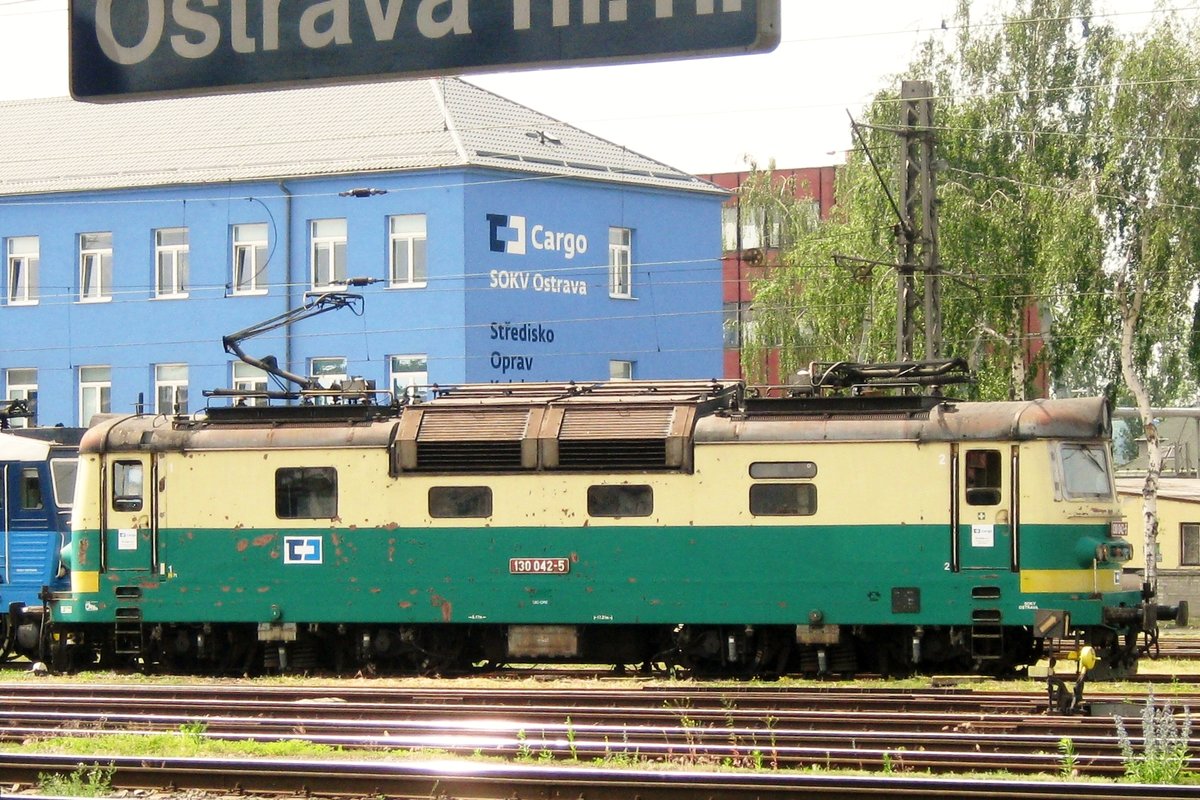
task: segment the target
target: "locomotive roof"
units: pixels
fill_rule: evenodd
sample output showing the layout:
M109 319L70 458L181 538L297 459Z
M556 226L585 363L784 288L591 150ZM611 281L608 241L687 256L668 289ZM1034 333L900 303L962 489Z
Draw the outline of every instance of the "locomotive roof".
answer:
M756 441L865 441L902 440L922 442L980 440L1013 441L1040 439L1070 439L1091 440L1111 436L1110 409L1103 398L1044 399L1002 402L967 402L929 398L924 407L914 404L860 402L840 409L830 400L805 408L794 402L776 406L748 404L749 414L705 417L696 424L696 442ZM883 401L903 398L878 398Z
M397 444L402 469L497 469L533 469L563 457L600 465L621 449L621 469L686 467L692 443L807 441L959 441L963 440L1096 439L1111 435L1110 411L1102 398L993 402L970 402L920 397L746 399L744 385L731 381L669 381L665 382L630 382L475 385L443 390L432 400L399 407L366 405L217 409L196 418L133 416L106 420L87 432L81 451L330 448L373 448ZM628 454L641 447L642 457ZM496 458L511 458L504 467Z
M78 428L53 427L43 428L7 429L0 432L0 461L37 461L46 459L51 451L57 448L73 448L78 445L85 429Z

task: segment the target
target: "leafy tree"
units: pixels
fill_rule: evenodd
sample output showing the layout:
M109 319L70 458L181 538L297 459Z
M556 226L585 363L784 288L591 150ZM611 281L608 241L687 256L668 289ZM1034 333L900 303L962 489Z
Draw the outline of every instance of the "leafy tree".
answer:
M1022 0L1004 21L973 23L970 4L962 0L953 22L957 35L949 46L928 41L904 77L931 81L935 85L937 154L941 163L939 201L945 355L966 357L978 375L977 394L985 397L1026 396L1036 365L1028 362L1031 311L1040 299L1054 296L1053 276L1063 262L1091 255L1100 235L1087 190L1088 132L1096 123L1095 87L1102 84L1115 39L1110 29L1090 23L1090 0ZM865 148L852 151L839 175L835 213L812 234L799 237L774 271L755 287L756 342L750 349L780 345L783 368L791 371L811 360L895 360L896 274L886 265L897 263L896 217L875 167L889 183L897 155L898 90L884 89L865 112ZM761 184L751 180L744 202L756 203Z
M1143 490L1143 508L1147 582L1156 584L1155 544L1157 535L1156 495L1163 460L1151 406L1194 397L1200 367L1195 346L1200 303L1200 137L1200 30L1165 16L1145 36L1125 43L1107 99L1106 124L1097 136L1096 209L1106 234L1104 274L1112 280L1120 333L1120 366L1126 388L1135 400L1149 447L1149 463Z

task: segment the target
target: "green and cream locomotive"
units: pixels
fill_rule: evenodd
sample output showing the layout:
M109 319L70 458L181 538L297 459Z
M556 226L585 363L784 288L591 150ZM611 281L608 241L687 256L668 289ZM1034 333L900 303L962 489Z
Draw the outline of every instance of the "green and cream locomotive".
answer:
M1121 568L1131 553L1113 486L1108 409L1100 398L986 403L907 394L827 396L820 386L790 397L752 397L739 382L668 382L460 385L402 403L374 403L369 396L300 392L304 402L287 406L236 403L192 417L123 416L95 424L82 440L70 547L71 590L53 595L55 663L64 668L100 663L199 672L294 670L461 672L480 665L560 661L688 669L695 674L1014 672L1038 660L1060 643L1093 646L1113 671L1134 669L1142 636L1179 610L1159 607ZM843 385L856 382L854 369L840 364Z

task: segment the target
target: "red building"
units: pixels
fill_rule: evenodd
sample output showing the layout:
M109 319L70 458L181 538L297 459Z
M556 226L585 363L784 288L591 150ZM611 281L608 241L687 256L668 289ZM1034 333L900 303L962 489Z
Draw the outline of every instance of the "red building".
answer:
M739 206L737 191L753 175L749 171L698 176L735 193L724 206L722 223L723 227L724 378L744 378L757 383L778 384L783 382L779 373L777 351L768 352L763 363L748 371L742 364L742 345L753 324L753 305L752 282L765 274L775 262L780 246L786 244L784 230L778 219L768 219L767 215L748 212ZM834 205L836 165L807 168L773 170L773 181L784 182L799 201L808 201L813 220L825 219Z

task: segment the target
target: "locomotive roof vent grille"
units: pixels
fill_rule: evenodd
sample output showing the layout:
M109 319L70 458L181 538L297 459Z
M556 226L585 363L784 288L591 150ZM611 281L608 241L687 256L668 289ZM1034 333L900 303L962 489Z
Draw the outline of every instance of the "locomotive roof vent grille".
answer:
M427 443L417 442L417 468L421 470L438 471L522 470L522 447L520 441L512 442L478 441L452 442L439 441Z
M483 406L416 406L405 410L393 441L393 471L484 472L530 470L592 471L597 470L685 470L691 468L691 443L696 410L695 405L657 402L577 401L572 399L561 402Z
M572 470L653 470L687 468L690 454L690 440L694 408L680 405L645 404L555 408L548 412L542 431L542 464L547 469Z
M664 439L641 440L635 439L610 441L587 439L574 441L560 441L558 449L558 469L563 470L631 470L661 468L673 465L667 463L667 447Z
M399 470L440 471L508 471L536 468L536 441L528 436L542 413L539 408L523 407L420 408L405 410L395 444Z

